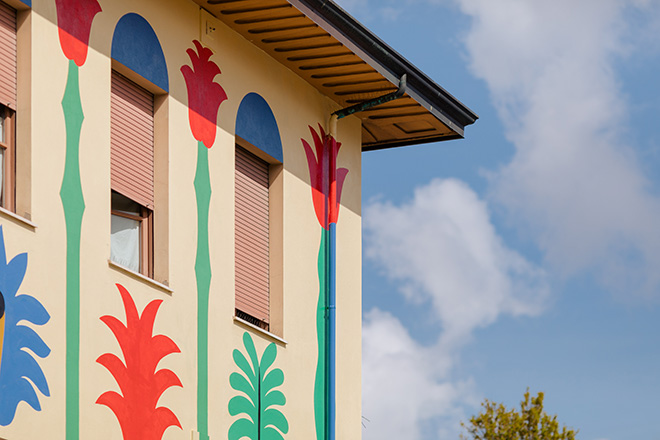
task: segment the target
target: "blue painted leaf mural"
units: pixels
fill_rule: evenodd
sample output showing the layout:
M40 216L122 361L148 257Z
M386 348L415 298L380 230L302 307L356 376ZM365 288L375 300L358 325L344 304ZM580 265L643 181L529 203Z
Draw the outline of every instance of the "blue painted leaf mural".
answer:
M33 325L44 325L49 321L50 316L40 302L32 296L17 293L26 273L28 257L26 253L19 254L7 263L2 225L0 228L0 297L4 306L0 318L0 425L7 426L13 421L19 402L23 401L39 412L41 408L35 387L45 396L50 396L49 388L43 372L31 352L40 358L44 358L50 354L50 349L33 329L20 323L24 321Z
M274 389L284 384L284 375L281 369L277 368L270 369L276 359L277 351L274 343L269 344L264 351L260 361L251 336L246 332L243 336L243 341L248 357L238 350L233 350L233 358L241 373L234 372L230 376L230 384L233 389L242 393L230 399L228 407L230 415L234 416L241 415L245 416L235 420L229 429L228 440L238 440L246 438L253 440L283 440L283 434L287 433L289 429L288 421L278 407L285 405L286 399L282 391Z

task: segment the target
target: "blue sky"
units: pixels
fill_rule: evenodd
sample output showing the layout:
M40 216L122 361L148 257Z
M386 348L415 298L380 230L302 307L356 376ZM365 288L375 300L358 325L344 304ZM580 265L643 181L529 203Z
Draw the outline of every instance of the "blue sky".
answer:
M579 440L659 440L660 392L660 156L660 2L647 0L598 0L539 2L520 0L338 0L339 4L479 115L481 120L467 128L465 140L368 153L363 156L364 244L363 405L365 440L400 438L413 440L458 439L460 421L476 413L483 398L517 406L526 388L546 392L546 410L566 425L579 429Z

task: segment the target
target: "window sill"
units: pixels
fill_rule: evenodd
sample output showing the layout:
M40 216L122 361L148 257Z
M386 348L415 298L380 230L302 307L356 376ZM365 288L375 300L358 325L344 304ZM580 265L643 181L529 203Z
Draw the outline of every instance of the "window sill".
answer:
M111 260L107 260L110 267L121 272L139 280L153 287L155 287L171 295L174 292L172 288L151 278L125 267Z
M4 208L0 207L0 214L4 217L9 217L10 219L20 223L34 230L34 229L38 228L36 224L24 217L20 216L17 214Z
M259 327L244 320L234 315L233 319L236 324L247 327L252 330L265 337L281 345L285 346L289 343L282 338Z

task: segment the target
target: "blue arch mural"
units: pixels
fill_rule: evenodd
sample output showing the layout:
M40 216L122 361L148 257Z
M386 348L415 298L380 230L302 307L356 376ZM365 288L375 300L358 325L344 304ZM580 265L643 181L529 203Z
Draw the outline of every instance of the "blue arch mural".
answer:
M169 92L169 84L167 66L161 45L151 25L142 17L135 13L130 13L123 16L116 25L112 40L111 57L167 92Z
M249 93L242 100L238 110L236 125L236 134L256 147L260 149L278 161L283 162L283 154L281 140L278 127L273 113L266 101L261 96L256 93Z

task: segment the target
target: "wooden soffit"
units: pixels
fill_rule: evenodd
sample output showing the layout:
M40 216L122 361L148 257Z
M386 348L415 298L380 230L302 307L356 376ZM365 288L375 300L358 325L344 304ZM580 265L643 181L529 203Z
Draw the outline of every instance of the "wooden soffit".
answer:
M397 90L400 77L406 73L408 88L401 98L356 114L362 121L362 150L370 150L439 141L463 137L465 126L473 123L478 118L471 111L360 24L330 0L194 0L202 7L221 21L304 79L343 108L379 97Z

